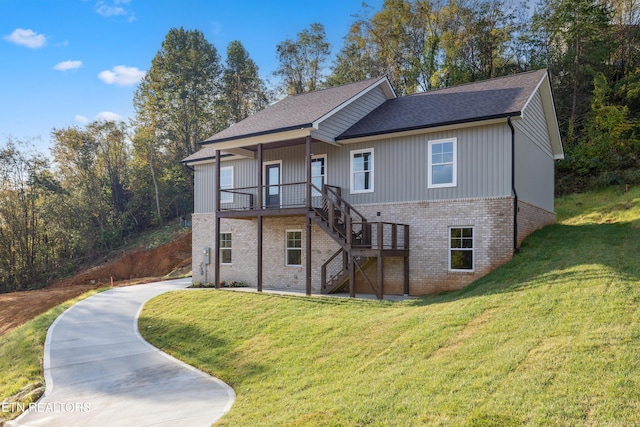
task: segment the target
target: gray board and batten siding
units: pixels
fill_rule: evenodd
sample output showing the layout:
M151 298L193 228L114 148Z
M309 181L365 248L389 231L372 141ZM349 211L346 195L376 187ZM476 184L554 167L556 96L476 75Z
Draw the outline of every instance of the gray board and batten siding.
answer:
M379 84L360 96L355 102L351 102L343 108L318 124L318 129L312 130L312 136L321 139L327 139L332 140L345 131L387 100L388 98Z
M535 92L523 113L522 120L513 121L516 135L516 157L515 164L516 186L519 199L554 213L554 161L549 134L543 110L543 105L539 91Z
M344 145L340 147L317 141L312 144L313 155L327 154L326 179L327 184L341 187L346 200L355 205L472 198L501 197L511 195L511 131L505 123L413 135ZM428 154L428 141L449 138L457 138L457 187L429 189L427 176ZM291 147L264 150L264 162L282 161L282 184L305 182L305 149L303 145ZM374 191L369 193L350 194L350 170L351 150L374 148ZM196 164L196 213L214 212L215 204L215 163ZM222 167L233 166L234 188L257 186L258 162L254 159L223 160Z

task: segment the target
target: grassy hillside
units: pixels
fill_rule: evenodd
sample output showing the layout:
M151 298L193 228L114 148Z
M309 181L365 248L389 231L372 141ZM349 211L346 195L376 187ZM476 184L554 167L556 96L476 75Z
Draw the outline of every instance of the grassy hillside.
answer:
M523 242L521 253L505 266L462 291L397 303L321 298L303 298L215 291L197 291L166 294L151 301L143 312L139 327L148 340L171 354L228 382L237 392L237 401L221 425L462 425L466 426L507 425L640 425L640 261L640 188L627 195L617 188L601 192L567 197L558 201L559 224L542 229Z

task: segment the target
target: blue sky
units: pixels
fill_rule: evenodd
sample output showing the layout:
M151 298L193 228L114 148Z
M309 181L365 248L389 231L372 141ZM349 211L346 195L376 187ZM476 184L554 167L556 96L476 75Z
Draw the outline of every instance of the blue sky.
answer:
M10 138L33 142L40 151L48 152L51 129L83 124L96 119L127 119L133 115L132 99L139 80L149 68L170 27L201 30L209 42L213 43L224 61L227 45L234 40L240 40L260 68L261 77L275 83L272 73L277 66L275 47L282 40L295 38L296 34L316 21L324 24L334 55L342 46L342 40L354 19L352 15L362 11L362 0L274 0L268 1L216 0L0 0L0 145ZM377 11L381 6L382 0L366 0Z

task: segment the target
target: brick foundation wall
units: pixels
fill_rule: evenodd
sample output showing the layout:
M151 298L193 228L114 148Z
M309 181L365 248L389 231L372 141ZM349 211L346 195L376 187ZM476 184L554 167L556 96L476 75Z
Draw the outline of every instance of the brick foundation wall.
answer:
M214 213L194 213L192 216L192 281L202 283L213 282L214 269L213 271L215 237L215 226L216 222ZM203 250L207 247L211 248L211 263L207 266L203 264L204 259Z
M513 197L486 199L473 199L369 205L362 205L355 207L370 221L394 222L410 225L410 242L409 273L411 295L421 295L462 288L511 259L513 252ZM306 229L304 216L265 217L263 225L263 289L293 289L304 290L306 285L305 253ZM252 287L257 287L257 220L221 219L221 232L232 232L232 265L221 265L221 281L243 281ZM215 255L212 248L211 263L200 275L200 264L203 259L202 250L215 244L215 214L193 214L193 281L213 281ZM453 226L474 227L474 270L470 272L449 272L449 228ZM312 227L312 292L320 292L321 265L340 247L313 222ZM554 214L521 201L518 217L520 241L533 231L555 221ZM404 278L403 258L398 257L384 259L385 294L402 294ZM302 265L298 267L285 266L286 252L285 243L287 230L302 230ZM377 266L375 260L367 265L365 272L375 285ZM369 285L357 274L356 292L371 292Z
M518 214L518 247L528 235L541 228L547 225L554 224L556 221L556 214L532 205L526 202L519 200L518 205L519 209Z
M513 198L503 198L455 200L357 206L357 208L369 221L378 221L402 223L410 225L410 295L421 295L462 288L511 259L513 227L512 215L513 209ZM474 272L449 272L449 228L453 226L470 226L474 228ZM387 258L385 265L385 294L402 294L403 284L402 258ZM366 271L375 279L376 266L374 262Z

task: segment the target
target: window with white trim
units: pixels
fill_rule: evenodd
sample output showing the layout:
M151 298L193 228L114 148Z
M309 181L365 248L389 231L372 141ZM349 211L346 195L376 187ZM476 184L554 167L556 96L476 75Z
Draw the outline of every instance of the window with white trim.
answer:
M302 230L286 230L286 266L302 266Z
M449 270L454 271L473 271L474 267L474 232L473 227L451 227L449 230Z
M357 193L374 192L374 152L373 148L367 148L369 149L355 150L351 151L351 187L351 193Z
M220 190L229 190L233 189L233 166L229 166L225 167L221 167L220 172ZM233 203L233 193L222 191L220 193L220 203Z
M220 259L221 264L226 265L232 265L232 235L228 232L224 233L220 233Z
M428 141L428 188L451 187L457 186L457 138Z

